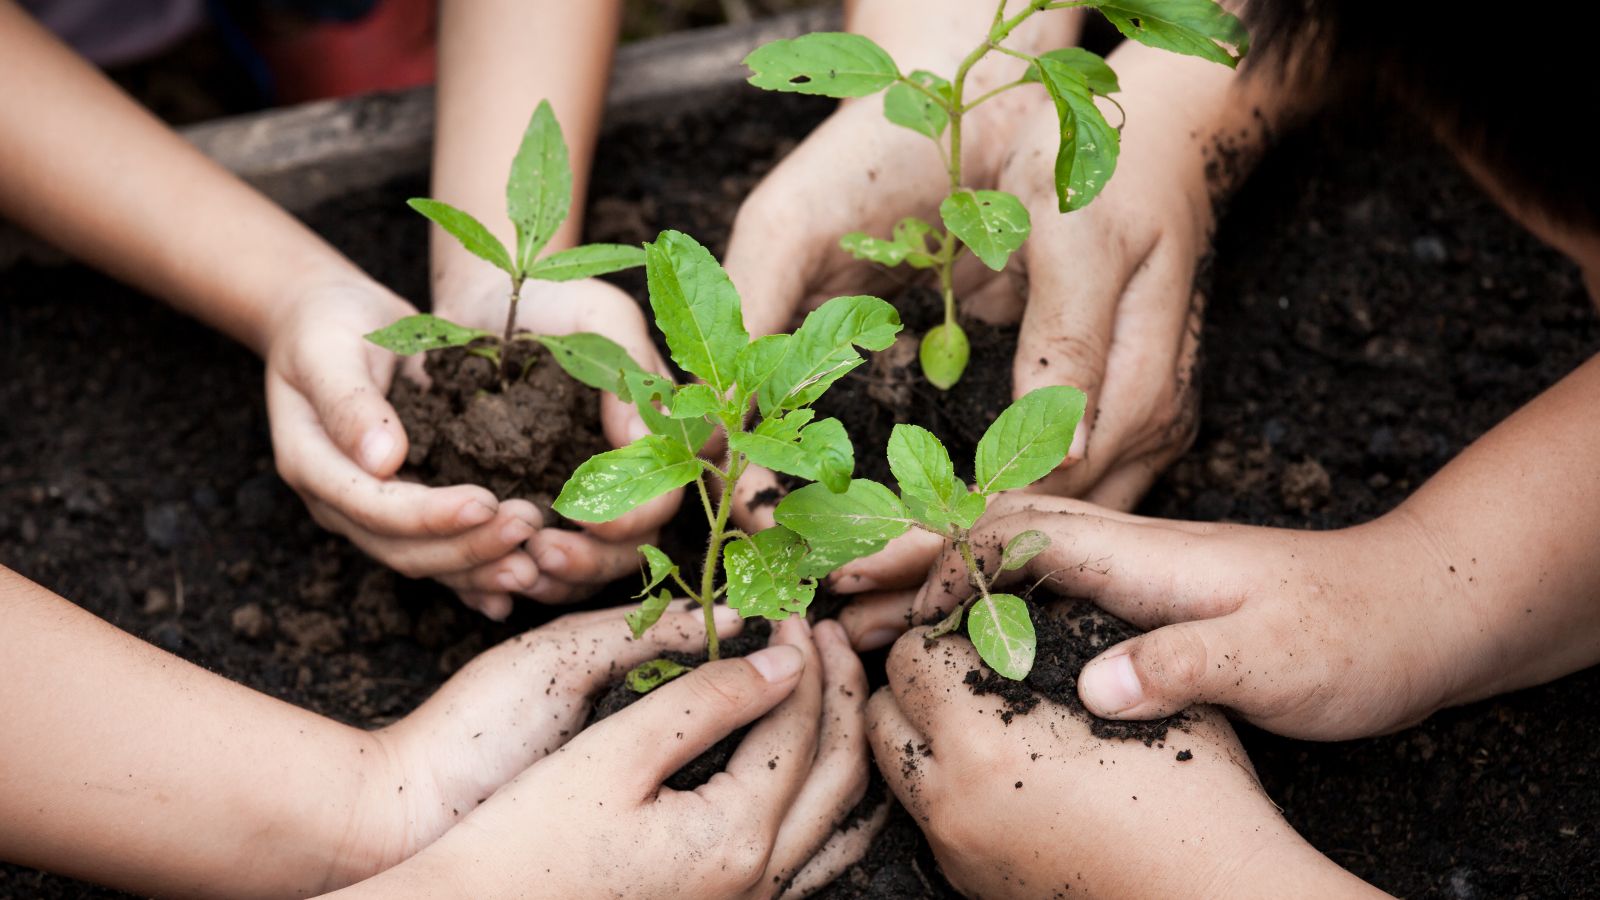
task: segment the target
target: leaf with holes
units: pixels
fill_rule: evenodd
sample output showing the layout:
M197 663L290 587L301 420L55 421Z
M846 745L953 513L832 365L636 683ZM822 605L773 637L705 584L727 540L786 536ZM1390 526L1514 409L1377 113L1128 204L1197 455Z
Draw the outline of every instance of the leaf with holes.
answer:
M570 519L583 522L607 522L655 498L693 481L701 471L700 464L693 451L679 441L653 433L621 448L594 456L579 466L566 483L553 505L556 511Z
M1065 459L1085 407L1085 397L1082 391L1070 386L1052 386L1031 391L1005 409L984 433L976 449L975 473L978 490L985 495L1029 485L1050 473Z
M728 605L746 618L757 616L780 621L791 615L803 615L814 597L816 582L800 580L799 567L807 552L806 543L790 529L780 526L761 531L750 537L733 540L726 548L723 562L727 575Z
M539 335L535 339L549 350L555 359L570 376L588 386L620 395L624 390L624 373L643 371L623 347L610 339L595 333L577 333L568 335Z
M639 607L627 613L624 618L635 640L641 639L646 631L658 621L671 603L671 595L669 591L663 590L656 595L644 597Z
M1038 62L1075 72L1085 86L1095 94L1107 95L1121 91L1115 71L1099 55L1080 48L1070 47L1047 52L1038 57ZM1041 82L1041 69L1037 66L1031 66L1024 77L1024 82Z
M418 314L406 317L388 326L365 335L365 339L383 348L402 356L451 347L464 346L477 339L493 337L487 332L463 327L429 314Z
M659 658L642 664L629 671L625 678L625 682L629 688L640 694L647 694L662 685L690 672L691 668L664 658Z
M1031 670L1036 656L1037 642L1036 633L1026 603L1019 597L1008 594L992 594L975 601L967 613L968 635L983 661L1004 678L1021 681Z
M1010 255L1021 246L1030 231L1031 223L1027 210L1015 196L1005 192L985 190L980 191L962 190L951 195L941 204L940 213L945 225L993 271L1002 271Z
M898 80L900 71L889 54L871 40L859 35L843 33L812 33L795 38L773 41L757 49L743 60L752 73L748 83L767 90L818 95L839 98L866 96L884 89Z
M568 153L559 124L548 101L541 101L530 121L513 162L507 184L507 211L516 229L518 270L524 274L533 268L535 259L568 215L573 191L572 175Z
M1249 50L1249 34L1239 19L1212 0L1089 0L1087 5L1095 7L1126 37L1152 47L1209 60L1235 68Z
M624 372L623 389L618 396L625 401L636 405L645 424L652 432L681 442L693 452L699 452L715 429L711 423L700 418L675 418L657 406L658 401L671 410L677 388L670 379L640 369Z
M1095 199L1113 175L1120 152L1120 134L1107 121L1096 105L1091 89L1080 72L1046 58L1040 58L1038 68L1044 72L1043 82L1054 102L1060 125L1060 143L1055 164L1055 181L1060 211L1064 213L1080 209Z
M932 96L904 81L896 81L884 95L884 115L890 122L938 140L950 123L949 108L952 102L951 84L943 78L927 70L917 70L906 76L908 80L926 89Z
M678 571L678 568L664 552L652 545L647 544L637 547L640 554L644 557L649 569L650 574L647 582L641 592L634 597L643 597L664 581Z
M645 245L648 294L657 325L665 337L674 362L722 393L734 383L737 359L750 342L742 318L740 298L727 274L706 248L685 233L664 230L655 242Z

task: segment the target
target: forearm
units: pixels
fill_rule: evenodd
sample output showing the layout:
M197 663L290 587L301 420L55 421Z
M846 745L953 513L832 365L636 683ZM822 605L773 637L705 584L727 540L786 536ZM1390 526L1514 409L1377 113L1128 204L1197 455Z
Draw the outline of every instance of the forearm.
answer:
M154 118L7 0L0 0L0 66L8 97L0 107L0 211L81 259L170 302L261 352L269 338L274 314L302 285L362 276L353 266L301 224L213 162Z
M1459 703L1550 680L1600 661L1600 496L1600 466L1596 465L1596 448L1600 446L1600 419L1592 414L1600 391L1600 356L1596 356L1521 409L1468 448L1393 513L1367 527L1394 534L1396 546L1423 547L1426 555L1412 564L1416 584L1391 586L1424 602L1439 602L1441 664L1451 669L1445 688L1446 703Z
M0 858L149 894L168 896L267 896L306 895L353 881L397 860L401 848L370 848L363 843L386 785L368 784L383 767L381 748L371 736L229 682L136 639L0 566L0 759Z
M514 0L448 0L441 7L437 128L434 159L433 196L467 211L479 219L508 246L515 246L514 230L505 213L506 176L532 112L542 100L549 99L569 147L574 177L574 210L548 246L555 251L576 245L583 227L583 202L603 111L606 86L620 19L620 0L593 0L584 3ZM450 306L457 298L477 295L470 287L484 278L502 278L436 227L431 241L435 299Z

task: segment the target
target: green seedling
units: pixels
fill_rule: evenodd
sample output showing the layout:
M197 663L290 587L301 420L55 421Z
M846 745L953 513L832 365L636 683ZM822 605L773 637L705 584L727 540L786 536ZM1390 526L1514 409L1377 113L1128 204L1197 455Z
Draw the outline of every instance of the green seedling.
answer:
M494 234L473 216L442 201L424 198L410 199L407 204L452 235L467 250L507 274L510 284L504 331L499 335L459 325L429 314L412 315L365 336L370 341L401 356L460 346L475 345L471 351L490 360L498 368L503 386L521 374L511 372L509 354L502 352L514 339L536 340L557 355L586 353L592 342L590 335L556 336L516 334L515 323L523 286L527 280L569 281L611 273L644 264L645 254L639 247L613 244L584 245L538 258L569 214L572 200L573 182L567 147L549 103L545 100L534 112L512 164L506 188L507 212L515 228L516 244L514 256Z
M860 552L840 557L829 544L805 541L797 530L781 525L749 535L729 525L732 500L742 475L752 463L812 482L824 494L846 498L856 491L853 448L842 424L834 418L818 419L812 406L832 384L865 361L856 348L879 351L891 345L902 326L896 309L881 299L863 296L839 297L820 305L794 332L751 340L743 322L740 298L727 274L706 249L686 234L668 230L643 248L650 305L674 362L701 382L681 385L642 369L620 346L598 335L576 335L555 356L572 377L636 405L651 433L627 446L591 457L574 472L553 504L556 511L576 522L606 522L672 490L693 484L710 529L697 579L655 546L639 547L648 569L640 607L627 616L631 630L639 637L660 618L673 595L666 582L704 609L708 658L719 658L719 642L711 614L720 597L743 616L779 620L807 612L820 577ZM658 659L630 672L627 683L641 693L683 672L683 668ZM718 426L727 433L727 447L718 464L699 455Z
M888 541L915 526L939 536L959 550L976 593L929 632L930 640L958 629L965 615L969 636L984 661L1002 676L1019 681L1031 671L1036 651L1036 635L1026 602L1014 595L994 592L971 546L971 530L997 492L1024 488L1049 474L1064 460L1085 407L1085 395L1075 387L1059 386L1033 390L998 415L977 444L974 462L975 483L969 487L957 478L949 452L931 432L914 425L895 425L888 443L887 460L900 489L899 495L877 482L856 478L842 495L809 484L788 495L776 508L776 520L802 537L813 548L841 548L827 559L834 566L882 548ZM1049 546L1049 538L1040 531L1019 534L1002 550L1001 570L1017 570Z
M927 380L942 391L958 382L968 363L969 342L959 323L953 283L953 265L964 248L974 253L989 269L1001 272L1032 229L1028 209L1012 193L968 187L962 173L963 128L966 115L995 97L1028 83L1041 83L1053 101L1061 129L1053 179L1061 213L1083 208L1100 194L1116 167L1122 123L1113 128L1097 106L1096 98L1111 99L1120 88L1115 73L1100 56L1078 48L1064 48L1036 56L1005 46L1006 39L1022 24L1039 12L1076 8L1095 8L1128 38L1153 47L1236 66L1248 49L1248 35L1238 19L1210 0L1033 0L1008 18L1006 0L1001 0L984 40L962 60L950 79L922 69L904 74L890 55L870 39L849 33L816 33L769 43L746 57L753 85L769 90L851 99L884 92L884 114L889 121L929 137L940 150L951 191L939 207L942 229L914 216L900 221L886 239L857 232L843 236L841 245L856 258L884 265L936 270L943 298L944 322L924 334L919 356ZM967 100L967 80L972 68L991 52L1012 56L1028 63L1023 77Z

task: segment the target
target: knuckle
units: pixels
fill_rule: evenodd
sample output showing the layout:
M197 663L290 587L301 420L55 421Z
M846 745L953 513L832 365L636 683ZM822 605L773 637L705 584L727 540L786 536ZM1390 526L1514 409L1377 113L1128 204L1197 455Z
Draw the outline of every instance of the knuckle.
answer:
M748 664L741 663L736 665L706 666L696 671L691 678L686 680L688 687L697 705L732 711L742 709L751 702L753 691L745 670L749 668Z
M1210 662L1208 648L1202 638L1193 629L1169 629L1136 646L1132 654L1136 670L1152 681L1159 692L1166 694L1179 693L1192 696L1204 682Z

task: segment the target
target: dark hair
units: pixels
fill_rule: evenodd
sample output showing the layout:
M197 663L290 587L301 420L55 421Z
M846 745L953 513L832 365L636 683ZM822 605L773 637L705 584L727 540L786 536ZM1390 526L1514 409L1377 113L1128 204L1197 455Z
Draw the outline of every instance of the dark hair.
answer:
M1600 32L1600 3L1576 0L1531 7L1471 0L1248 0L1244 15L1252 34L1252 67L1270 68L1300 81L1375 89L1392 95L1429 121L1445 142L1479 162L1516 197L1566 225L1600 231L1600 151L1587 135L1600 115L1600 75L1596 68L1596 34Z

